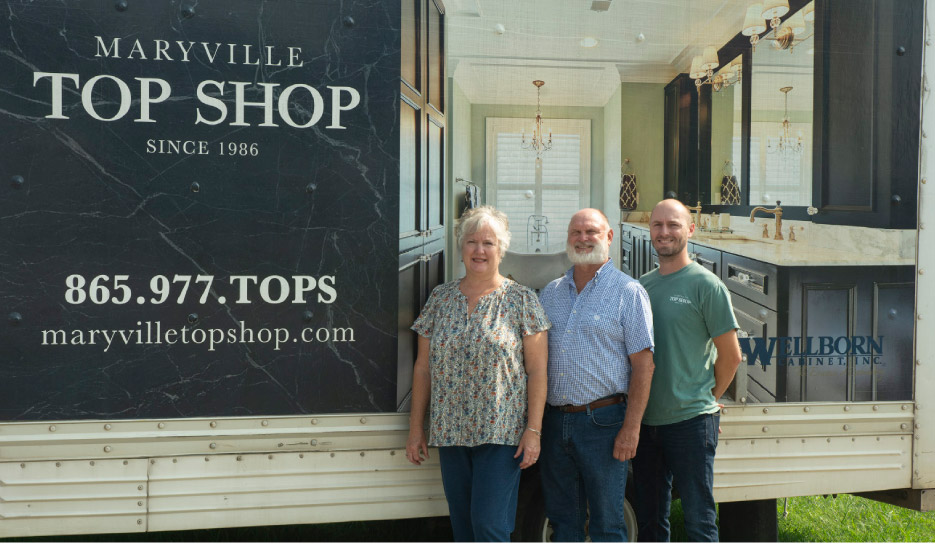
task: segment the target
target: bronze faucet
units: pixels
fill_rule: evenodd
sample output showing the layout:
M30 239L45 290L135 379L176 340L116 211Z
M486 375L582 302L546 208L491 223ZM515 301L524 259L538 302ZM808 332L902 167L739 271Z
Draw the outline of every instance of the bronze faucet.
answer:
M693 207L685 205L692 215L692 220L696 225L696 226L700 227L700 215L702 208L700 201L697 201L697 205ZM697 217L697 221L695 221ZM694 215L697 214L697 216Z
M750 217L750 222L755 222L755 215L757 211L761 211L765 213L774 215L776 222L774 240L783 240L784 238L782 234L782 221L781 223L782 214L781 201L776 201L777 203L776 207L772 209L767 209L761 206L755 207L752 211Z

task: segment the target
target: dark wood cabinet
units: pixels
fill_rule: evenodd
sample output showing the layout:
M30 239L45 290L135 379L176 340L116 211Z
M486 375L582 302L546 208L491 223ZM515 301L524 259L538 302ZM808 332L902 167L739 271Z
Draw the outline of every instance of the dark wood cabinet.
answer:
M417 335L409 329L421 310L433 288L444 281L445 245L445 178L446 166L445 131L446 127L445 98L444 6L440 0L402 0L401 47L399 261L399 291L397 405L399 411L408 410L413 368L417 347Z
M687 74L680 74L665 87L664 112L664 193L674 192L683 203L693 204L699 200L699 99L694 82ZM710 133L708 139L710 149Z
M893 228L916 228L916 221L921 104L924 4L922 0L824 0L816 3L814 115L813 204L821 212L813 218L814 222Z
M689 252L694 260L718 276L730 291L742 345L747 345L743 363L725 396L740 403L793 401L890 401L911 399L914 291L914 273L911 265L845 266L782 266L723 251L715 246L689 241ZM630 224L621 224L621 253L624 270L636 279L658 266L658 258L651 246L648 229Z

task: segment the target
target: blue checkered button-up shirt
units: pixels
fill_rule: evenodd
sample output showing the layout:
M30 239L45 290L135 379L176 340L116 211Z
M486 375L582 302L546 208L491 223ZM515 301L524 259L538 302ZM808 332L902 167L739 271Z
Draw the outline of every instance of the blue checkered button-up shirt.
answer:
M618 393L627 393L631 368L628 355L654 347L651 309L648 296L640 283L616 268L609 260L598 271L581 292L577 292L573 278L573 267L562 277L551 282L542 291L540 299L553 327L548 332L548 391L547 402L551 405L582 405Z

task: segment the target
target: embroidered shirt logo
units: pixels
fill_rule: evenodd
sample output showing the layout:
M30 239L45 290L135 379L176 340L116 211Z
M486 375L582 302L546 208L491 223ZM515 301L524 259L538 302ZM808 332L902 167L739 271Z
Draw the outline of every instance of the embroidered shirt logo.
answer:
M692 304L692 301L686 297L679 295L673 295L668 299L672 302L678 304L688 304L688 305Z

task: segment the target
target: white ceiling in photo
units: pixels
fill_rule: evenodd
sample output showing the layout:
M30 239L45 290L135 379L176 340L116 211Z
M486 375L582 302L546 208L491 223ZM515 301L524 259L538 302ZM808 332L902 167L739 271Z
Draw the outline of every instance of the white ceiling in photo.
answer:
M692 55L700 54L705 46L720 47L739 32L748 0L445 0L447 25L448 69L472 103L495 104L535 104L536 95L532 80L541 79L547 83L542 89L542 105L604 106L621 81L667 83L678 73L688 71ZM598 43L593 47L582 47L584 38L594 38Z

